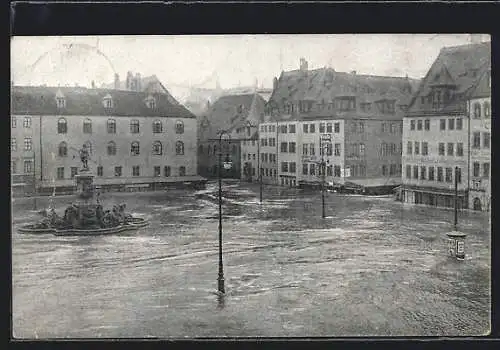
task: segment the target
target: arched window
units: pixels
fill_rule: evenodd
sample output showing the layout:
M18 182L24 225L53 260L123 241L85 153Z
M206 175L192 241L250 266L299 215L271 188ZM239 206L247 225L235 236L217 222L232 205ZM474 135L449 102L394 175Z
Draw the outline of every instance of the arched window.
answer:
M179 155L184 155L184 143L181 141L177 141L176 144L176 154Z
M86 141L84 145L85 145L90 155L94 154L93 153L93 149L92 144L90 141Z
M110 155L116 155L116 146L115 142L111 141L109 141L107 147L107 154Z
M67 122L65 118L60 118L58 121L58 133L61 134L66 134L67 132Z
M485 117L489 118L491 113L490 103L486 101L485 101L483 105L483 109Z
M67 146L66 142L61 142L58 147L58 153L59 157L66 157L67 155Z
M134 155L139 155L140 153L140 147L139 142L135 141L131 143L131 154Z
M176 132L176 134L183 134L184 132L184 125L182 121L177 121L176 124L175 128Z
M135 120L135 119L130 121L130 132L133 133L139 133L139 120Z
M107 122L107 133L110 134L115 134L116 132L116 121L113 119L108 119Z
M92 124L91 120L87 118L87 119L84 120L83 125L83 133L92 133Z
M107 94L103 99L103 106L108 109L114 108L113 107L113 102L112 98L110 94Z
M162 143L159 141L154 141L153 143L152 150L154 155L162 155Z
M475 103L474 106L474 118L479 119L477 118L481 118L481 105L479 103Z
M153 123L153 133L162 133L162 122L159 120L155 120Z

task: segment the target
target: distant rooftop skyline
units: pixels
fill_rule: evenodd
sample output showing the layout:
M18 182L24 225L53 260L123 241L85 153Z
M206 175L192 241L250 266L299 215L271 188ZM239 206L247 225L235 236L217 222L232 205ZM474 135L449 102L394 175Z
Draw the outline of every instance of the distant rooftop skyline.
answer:
M339 71L356 71L360 74L395 76L406 76L419 79L424 76L442 47L469 44L471 36L467 34L337 34L333 35L266 35L117 36L43 37L14 37L11 41L11 75L15 85L77 85L90 87L93 80L98 88L104 83L113 83L115 71L124 81L128 70L143 76L156 75L169 91L176 95L176 90L192 87L215 88L217 75L221 88L226 89L241 86L253 86L257 80L257 84L271 89L273 77L279 77L281 70L288 71L298 69L300 57L307 59L309 70L327 66ZM72 45L70 55L63 55L63 45ZM483 41L489 40L489 36L483 36Z

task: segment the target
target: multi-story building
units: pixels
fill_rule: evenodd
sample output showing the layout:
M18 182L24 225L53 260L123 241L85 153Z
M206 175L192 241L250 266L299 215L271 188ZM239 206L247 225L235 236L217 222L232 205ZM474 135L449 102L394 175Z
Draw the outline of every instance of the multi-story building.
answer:
M259 94L251 93L253 94L235 95L230 95L221 97L214 103L210 107L207 115L198 118L198 154L199 174L206 177L218 177L219 151L218 152L219 143L219 133L222 129L230 135L229 142L224 135L223 151L224 157L223 161L227 160L232 162L232 166L230 170L224 170L221 174L222 177L241 179L243 157L249 157L257 162L256 151L252 151L252 142L255 147L257 140L257 127L262 118L264 112L265 102Z
M490 113L489 104L485 99L485 91L479 88L478 83L485 78L491 67L491 50L490 43L474 44L443 48L436 59L413 97L403 123L403 139L404 153L403 157L402 198L403 202L446 207L454 207L455 180L458 188L458 206L462 208L467 207L470 187L470 171L477 175L471 167L471 156L480 157L488 169L474 178L478 178L485 174L489 174L489 161L484 158L489 151L489 132L485 131L488 124L481 116L481 106L484 112L484 103L487 102L488 118ZM473 105L472 109L466 108L471 102Z
M275 79L273 93L266 109L266 122L261 125L261 153L264 182L290 186L315 185L319 184L323 177L320 161L325 161L325 180L331 185L368 191L388 190L400 184L401 164L401 136L403 115L418 81L409 78L385 77L338 72L330 68L308 70L306 61L302 59L300 69L292 72L283 72L279 79ZM332 141L328 144L321 141L321 135L329 135ZM265 158L273 160L266 164Z
M12 150L11 155L13 174L20 171L17 161L24 160L24 172L33 171L36 175L37 188L44 190L73 188L73 178L81 167L79 151L85 144L90 151L90 166L97 176L95 184L103 188L112 187L162 187L168 183L198 181L202 180L197 174L196 139L196 117L179 104L172 104L165 94L113 90L59 87L26 87L14 86L12 90ZM34 158L32 168L28 164L30 157Z
M469 141L470 145L469 176L469 208L476 210L491 211L491 205L491 116L491 69L487 69L481 76L471 95L467 105L470 117L469 121L470 125Z

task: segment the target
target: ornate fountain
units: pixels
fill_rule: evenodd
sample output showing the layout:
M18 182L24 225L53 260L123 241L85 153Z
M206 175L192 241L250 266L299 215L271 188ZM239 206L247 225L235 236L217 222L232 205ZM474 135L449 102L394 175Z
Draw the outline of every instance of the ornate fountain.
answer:
M88 166L88 161L89 155L85 144L80 151L80 157L83 164L79 174L75 176L77 200L67 207L62 217L57 214L51 204L49 209L42 212L43 218L40 222L33 224L29 224L19 228L19 232L24 233L52 233L56 235L95 235L112 234L137 229L149 225L145 219L134 217L130 214L125 213L125 204L114 205L111 210L104 210L99 200L99 195L95 196L94 176L91 172Z

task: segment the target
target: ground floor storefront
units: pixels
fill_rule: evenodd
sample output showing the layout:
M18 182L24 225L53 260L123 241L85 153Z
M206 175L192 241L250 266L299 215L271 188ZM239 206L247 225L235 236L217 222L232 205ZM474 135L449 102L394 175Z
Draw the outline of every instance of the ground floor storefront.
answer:
M446 208L454 208L455 204L455 194L453 193L434 192L422 189L409 189L403 188L401 191L401 201L405 203L417 204L421 204L430 206ZM467 209L468 207L467 195L463 191L458 193L457 200L457 205L458 209Z

